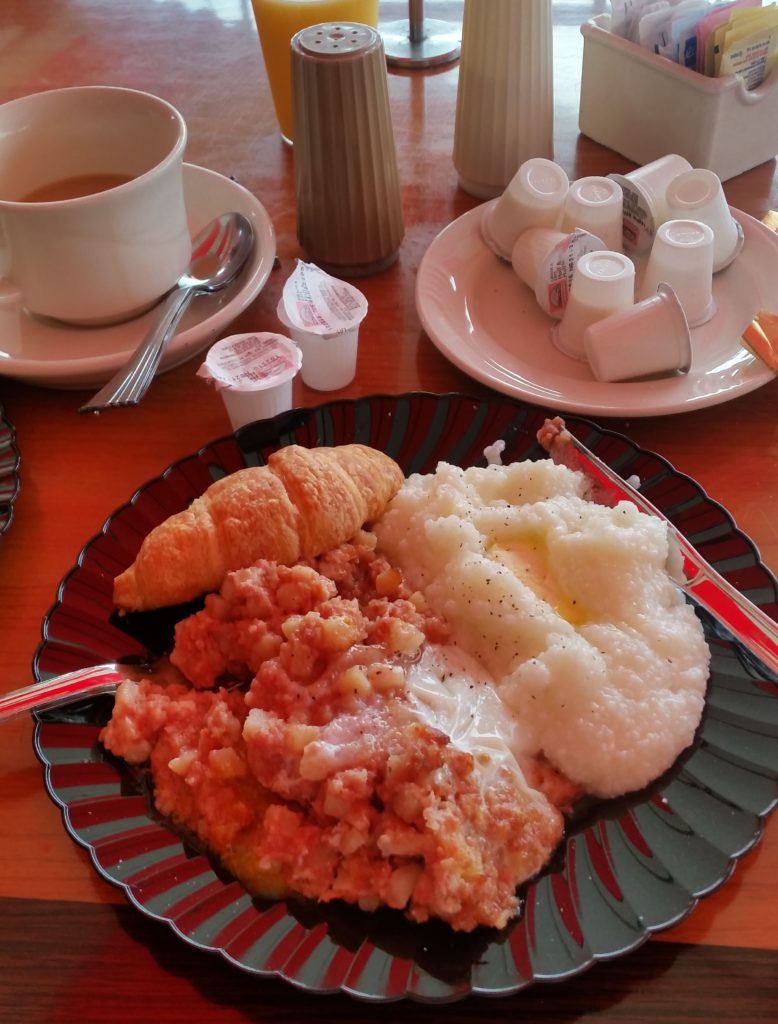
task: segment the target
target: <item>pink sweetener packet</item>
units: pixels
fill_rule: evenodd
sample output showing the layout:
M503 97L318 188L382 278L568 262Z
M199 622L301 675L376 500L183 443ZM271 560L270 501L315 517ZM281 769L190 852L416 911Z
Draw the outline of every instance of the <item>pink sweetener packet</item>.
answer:
M717 5L698 22L696 30L697 42L697 63L696 70L704 74L713 73L706 70L706 54L710 37L715 28L728 20L732 10L741 8L762 7L762 0L733 0L728 3Z

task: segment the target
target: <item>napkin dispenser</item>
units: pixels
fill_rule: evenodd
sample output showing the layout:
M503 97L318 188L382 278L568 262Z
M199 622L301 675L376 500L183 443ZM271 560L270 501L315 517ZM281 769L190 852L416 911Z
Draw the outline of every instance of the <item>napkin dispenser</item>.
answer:
M610 15L600 15L582 24L583 58L579 118L579 129L583 134L642 166L670 152L682 155L695 167L709 167L724 181L774 157L778 151L778 74L773 73L757 88L748 92L738 77L712 78L677 64L609 31Z

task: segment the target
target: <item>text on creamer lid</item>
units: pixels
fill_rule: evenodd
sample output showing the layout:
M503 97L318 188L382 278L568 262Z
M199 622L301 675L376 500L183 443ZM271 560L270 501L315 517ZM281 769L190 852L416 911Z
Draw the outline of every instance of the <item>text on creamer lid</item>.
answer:
M366 317L368 306L365 297L357 288L328 274L313 264L298 261L295 269L285 283L279 310L280 319L289 327L310 333L322 335L331 335L343 333L356 327Z
M225 338L212 347L197 374L212 383L217 389L226 387L245 390L261 389L274 386L294 376L300 368L301 358L299 350L289 338L273 333L252 333Z

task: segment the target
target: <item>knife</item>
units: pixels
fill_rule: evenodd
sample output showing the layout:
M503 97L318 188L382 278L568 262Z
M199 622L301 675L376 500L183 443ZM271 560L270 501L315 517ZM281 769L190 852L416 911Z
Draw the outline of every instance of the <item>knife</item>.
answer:
M628 482L623 479L568 431L560 416L546 422L538 433L538 441L549 453L553 461L584 473L592 483L588 498L597 503L611 506L622 500L630 501L642 511L664 521L681 557L682 572L669 571L680 587L722 625L770 671L778 683L778 624L743 595L713 568L664 514Z

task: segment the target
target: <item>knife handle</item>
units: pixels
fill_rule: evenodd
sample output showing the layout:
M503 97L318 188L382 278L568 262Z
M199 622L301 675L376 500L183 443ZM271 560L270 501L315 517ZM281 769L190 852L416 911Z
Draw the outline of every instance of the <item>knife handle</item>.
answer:
M707 563L701 565L685 551L685 568L688 579L683 588L690 594L718 620L728 628L735 638L751 651L770 671L778 683L778 624L757 606L751 602Z
M571 434L567 433L564 444L556 448L552 444L551 455L571 468L580 470L593 482L595 489L594 500L604 504L614 504L620 500L629 500L645 513L655 516L667 523L683 554L685 579L678 584L732 633L738 641L752 652L778 682L778 623L750 601L714 569L674 525L645 497Z

